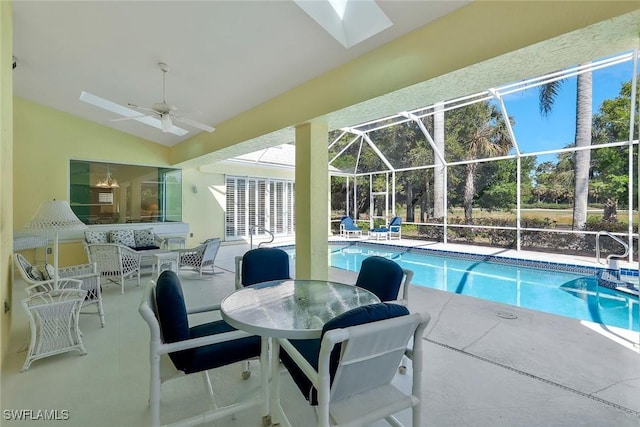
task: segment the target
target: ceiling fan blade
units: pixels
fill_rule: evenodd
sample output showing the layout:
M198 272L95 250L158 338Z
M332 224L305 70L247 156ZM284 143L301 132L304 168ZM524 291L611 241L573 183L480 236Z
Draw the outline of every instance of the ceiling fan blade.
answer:
M131 117L124 117L120 118L112 119L109 121L116 122L121 121L134 120L140 118L146 117L150 117L150 115L143 114L139 114L139 115Z
M126 104L131 108L139 112L145 112L143 113L150 112L148 113L159 114L157 113L159 112L152 108L142 107L139 106L131 103Z
M123 106L84 91L81 91L80 100L111 112L127 117L139 116L141 112Z
M84 91L82 91L79 99L82 101L93 105L111 112L125 116L125 119L132 119L156 128L163 130L162 124L160 120L154 117L147 115L141 115L139 111L126 107L120 105ZM180 136L186 135L189 131L172 125L167 132Z
M214 132L215 128L188 118L183 117L173 116L174 119L178 122L183 123L202 130L209 132Z

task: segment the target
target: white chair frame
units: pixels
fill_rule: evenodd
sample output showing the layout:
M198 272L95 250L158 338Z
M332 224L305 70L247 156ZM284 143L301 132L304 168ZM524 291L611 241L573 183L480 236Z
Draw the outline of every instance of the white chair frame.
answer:
M160 427L160 403L162 383L177 376L185 375L184 373L176 369L168 357L168 353L230 341L251 336L251 334L240 330L171 343L164 343L162 336L158 318L155 294L155 285L153 280L144 291L142 300L139 307L139 312L150 328L150 382L149 401L151 409L152 427ZM263 400L259 394L255 394L247 398L227 406L214 409L171 425L175 426L188 426L211 422L262 404ZM187 315L215 311L219 311L221 305L217 304L187 311ZM215 405L212 385L207 371L203 371L203 379L210 397Z
M383 418L393 426L403 426L394 414L408 408L412 409L413 427L421 427L422 371L423 365L422 336L431 317L425 313L416 313L408 315L326 332L323 337L319 355L318 370L317 372L287 339L277 339L272 358L279 357L279 347L283 348L301 369L318 391L317 427L342 426L364 426ZM410 339L413 339L412 351L413 363L412 389L409 395L402 392L391 383ZM338 367L332 385L329 368L331 352L336 345L342 343L342 348ZM280 411L279 415L286 424L290 424L284 413Z
M124 281L135 276L137 280L137 286L140 286L140 277L142 253L123 245L112 243L106 244L87 244L85 246L90 262L95 263L101 276L115 282L117 278L121 288L121 294L124 294Z
M345 228L344 224L340 224L340 234L342 237L349 238L352 234L356 237L362 237L362 230L349 230Z
M100 277L95 264L83 264L58 268L59 288L69 288L63 283L67 283L62 279L76 279L81 281L82 285L80 289L87 291L87 295L82 304L82 308L94 304L98 307L96 313L100 319L101 326L104 327L105 323L104 311L100 281ZM15 258L15 262L24 281L33 289L33 285L49 286L52 290L54 279L43 281L35 281L30 278L24 268L23 262L29 262L19 254L14 254Z
M178 272L184 267L188 267L199 273L201 278L206 268L210 268L212 274L215 273L214 268L215 259L221 243L220 238L215 238L205 241L204 243L197 247L189 249L179 249L174 252L178 252Z
M395 301L391 301L404 306L408 306L409 293L409 289L414 273L412 270L402 268L404 275L404 279L402 283L400 288L399 295L402 295L401 299Z

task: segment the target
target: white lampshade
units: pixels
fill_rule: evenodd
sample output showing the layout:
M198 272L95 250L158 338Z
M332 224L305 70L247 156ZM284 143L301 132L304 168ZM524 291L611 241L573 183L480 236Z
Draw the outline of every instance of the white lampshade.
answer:
M87 225L80 221L71 208L67 201L60 201L54 200L42 203L38 211L26 225L25 223L25 228L30 229L58 231L64 231L83 230L88 228Z
M42 203L38 211L26 225L25 223L25 228L32 230L55 231L54 256L54 261L55 273L54 282L56 289L58 285L58 231L65 231L83 230L88 228L86 224L82 223L72 210L67 201L58 201L55 200Z

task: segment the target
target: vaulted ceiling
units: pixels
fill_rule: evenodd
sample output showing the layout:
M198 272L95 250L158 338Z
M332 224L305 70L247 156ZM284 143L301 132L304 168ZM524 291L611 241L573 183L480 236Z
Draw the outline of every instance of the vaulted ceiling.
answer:
M18 64L14 72L14 95L175 149L175 163L186 163L197 158L202 163L293 140L292 125L317 118L328 121L330 128L352 125L399 111L470 93L509 81L529 77L600 56L638 47L638 2L561 2L552 7L549 2L376 1L394 25L353 47L345 48L292 1L20 1L13 2L14 52ZM157 62L166 62L171 69L166 77L166 98L182 115L219 129L212 135L184 124L189 133L179 137L133 120L113 121L118 115L79 101L82 90L122 105L150 106L162 100L162 75ZM247 120L264 119L247 132Z

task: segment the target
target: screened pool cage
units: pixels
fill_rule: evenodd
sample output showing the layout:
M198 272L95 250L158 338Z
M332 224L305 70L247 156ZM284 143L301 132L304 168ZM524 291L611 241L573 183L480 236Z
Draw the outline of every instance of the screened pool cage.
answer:
M522 81L339 130L330 135L329 164L341 172L331 172L331 199L332 223L336 229L342 216L350 216L365 230L385 224L394 216L402 217L402 237L442 242L474 244L589 256L619 257L630 262L637 258L638 191L637 167L638 129L636 121L638 52L634 51L594 61L543 76Z

